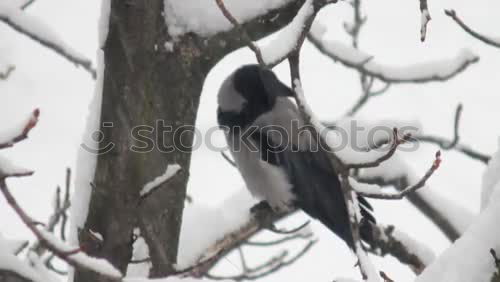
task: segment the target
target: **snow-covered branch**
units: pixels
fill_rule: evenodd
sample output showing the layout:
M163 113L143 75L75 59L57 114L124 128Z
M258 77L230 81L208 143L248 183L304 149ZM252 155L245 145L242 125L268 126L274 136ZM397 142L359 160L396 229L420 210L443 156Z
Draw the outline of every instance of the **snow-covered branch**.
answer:
M118 280L122 277L121 273L117 270L108 262L104 259L99 259L90 257L83 253L81 247L73 247L68 245L56 237L48 231L39 229L31 218L20 206L15 198L10 192L4 178L0 180L0 190L8 203L14 210L23 222L30 230L44 247L63 260L74 267L85 269L99 273L108 277L113 280Z
M255 53L257 60L259 64L264 65L266 64L263 58L262 53L260 49L253 41L248 33L242 27L238 21L231 13L227 8L225 5L223 0L215 0L217 5L222 13L227 19L238 31L241 35L245 41L248 47Z
M453 58L446 59L430 62L420 63L408 66L394 66L384 65L375 61L374 57L343 43L339 41L325 38L325 33L326 29L319 24L313 27L308 38L318 50L335 61L337 61L350 68L355 69L364 74L389 83L420 83L436 81L445 81L464 71L468 66L478 61L479 57L467 50L463 50Z
M381 187L377 185L372 184L358 183L354 178L349 178L350 185L358 194L364 196L368 198L383 199L390 200L397 200L402 199L409 194L414 192L421 188L423 188L428 180L440 166L441 161L440 157L441 153L438 151L436 155L432 165L425 174L418 182L403 189L396 193L387 193L381 192Z
M486 209L478 216L464 234L450 247L443 253L429 266L425 270L416 280L416 282L452 281L457 282L484 281L490 281L496 271L495 261L490 254L490 250L500 251L500 226L498 223L498 214L500 214L500 189L496 189L493 194L490 202Z
M147 197L151 194L158 188L166 183L182 170L181 166L177 164L171 164L173 165L168 165L167 168L163 174L157 177L153 180L145 184L140 193L141 198L143 199Z
M440 195L433 192L426 185L427 189L421 189L413 193L408 194L406 198L444 233L450 241L456 240L466 230L468 226L473 220L475 216L463 208ZM391 159L383 163L379 167L361 170L357 179L362 182L376 184L380 186L392 186L401 191L410 185L419 181L419 178L408 165L399 155L395 154Z
M373 229L373 242L370 246L369 252L380 256L384 256L388 254L394 257L404 264L410 267L416 274L420 274L425 268L433 262L435 256L432 250L421 242L420 242L392 226L375 225Z
M214 0L226 19L237 29L247 45L255 54L258 62L261 66L268 67L273 67L287 58L293 53L298 51L301 47L314 20L316 15L320 9L331 1L321 0L306 0L293 20L279 32L276 38L260 46L254 42L232 13L226 6L223 0Z
M262 58L265 64L269 66L273 66L276 65L288 57L299 49L304 41L317 13L326 3L326 1L310 0L306 0L294 19L283 29L279 31L276 37L272 40L261 45L260 49L262 53Z
M500 38L495 38L484 35L474 30L462 21L460 17L459 18L454 10L445 10L445 14L454 20L464 31L472 36L477 39L491 46L498 48L500 48Z
M37 18L25 13L15 2L9 3L6 1L0 3L0 20L18 32L27 36L35 41L57 53L77 66L80 66L92 75L95 80L96 74L95 68L93 69L91 61L75 51L65 43L45 24Z

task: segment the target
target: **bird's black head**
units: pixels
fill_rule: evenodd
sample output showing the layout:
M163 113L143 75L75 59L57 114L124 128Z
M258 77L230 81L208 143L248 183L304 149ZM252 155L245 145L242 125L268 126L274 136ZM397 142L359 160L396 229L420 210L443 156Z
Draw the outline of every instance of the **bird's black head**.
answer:
M261 104L259 105L266 106L273 105L277 96L292 96L293 92L279 80L273 72L256 64L251 65L245 65L234 72L233 78L234 88L238 92L250 103Z
M219 91L219 123L222 125L237 125L244 126L254 121L258 116L271 110L274 106L277 97L282 96L293 96L293 91L281 82L272 71L261 67L258 65L255 64L242 66L238 69L224 82Z

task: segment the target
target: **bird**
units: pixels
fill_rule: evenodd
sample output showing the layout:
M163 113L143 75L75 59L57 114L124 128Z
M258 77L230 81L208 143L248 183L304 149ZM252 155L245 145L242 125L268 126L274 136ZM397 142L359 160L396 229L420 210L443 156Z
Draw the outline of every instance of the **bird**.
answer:
M294 100L294 91L279 80L273 71L256 64L240 66L226 78L220 87L217 98L217 119L219 126L224 132L230 153L250 193L256 198L266 203L276 212L288 211L295 207L299 208L311 217L318 220L340 238L354 251L354 244L347 207L338 176L329 158L327 151L319 145L319 140L308 131L303 129L306 125ZM365 198L358 196L362 218L361 236L364 241L371 240L370 223L376 223L372 213L373 209Z

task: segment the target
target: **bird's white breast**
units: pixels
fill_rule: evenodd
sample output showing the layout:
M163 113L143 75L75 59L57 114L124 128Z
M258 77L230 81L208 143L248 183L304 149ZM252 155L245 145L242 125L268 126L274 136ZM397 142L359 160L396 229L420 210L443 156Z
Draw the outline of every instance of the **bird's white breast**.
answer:
M281 168L270 164L260 159L260 151L254 149L260 147L252 140L248 139L247 142L253 142L256 148L251 148L240 141L241 135L237 133L234 137L230 134L225 135L233 157L244 180L247 187L253 196L261 200L266 200L274 210L287 210L294 199L295 198L291 190L292 186L289 181L287 176ZM239 150L234 151L236 141L241 143Z

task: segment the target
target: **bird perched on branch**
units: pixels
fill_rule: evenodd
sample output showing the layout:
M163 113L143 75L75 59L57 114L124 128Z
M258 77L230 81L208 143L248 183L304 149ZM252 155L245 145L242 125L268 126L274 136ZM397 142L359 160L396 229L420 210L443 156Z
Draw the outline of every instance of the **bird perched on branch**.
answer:
M261 200L265 201L276 211L283 211L295 206L301 209L310 216L318 220L337 235L352 249L354 248L347 207L338 177L331 163L327 152L307 128L296 105L290 98L294 97L294 91L278 80L274 73L257 65L246 65L233 72L223 83L218 94L218 124L225 132L228 145L235 162L251 194ZM358 196L362 215L366 221L376 222L370 212L372 208L364 198ZM361 236L365 240L369 240L370 232L362 228Z

